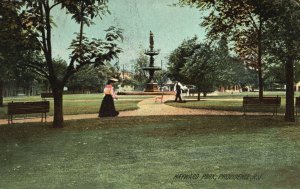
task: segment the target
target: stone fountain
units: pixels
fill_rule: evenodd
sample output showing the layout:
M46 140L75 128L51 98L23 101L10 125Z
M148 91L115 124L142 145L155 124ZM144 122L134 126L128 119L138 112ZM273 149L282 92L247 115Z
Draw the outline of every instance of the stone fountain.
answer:
M145 50L144 54L150 56L150 61L149 66L141 68L144 70L149 72L149 77L146 84L145 89L144 91L124 91L118 92L118 95L174 95L174 91L165 91L163 92L158 89L158 83L155 82L154 75L155 71L160 70L162 69L159 67L154 66L154 56L155 56L159 54L159 51L154 49L154 41L153 34L150 30L150 39L149 37L150 43L150 49Z
M159 67L155 67L154 64L154 56L158 55L159 53L159 51L154 49L154 37L152 32L150 30L150 35L149 39L150 43L150 49L147 50L146 49L144 54L150 56L150 62L148 67L143 67L142 69L149 72L149 78L146 84L145 91L146 92L159 92L158 85L155 81L154 79L154 75L155 71L160 70L162 69Z

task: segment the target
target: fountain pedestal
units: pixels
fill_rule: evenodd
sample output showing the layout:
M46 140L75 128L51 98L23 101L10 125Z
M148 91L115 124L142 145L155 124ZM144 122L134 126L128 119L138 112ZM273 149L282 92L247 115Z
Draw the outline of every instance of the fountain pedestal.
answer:
M157 83L147 83L146 85L145 92L159 92L158 85Z

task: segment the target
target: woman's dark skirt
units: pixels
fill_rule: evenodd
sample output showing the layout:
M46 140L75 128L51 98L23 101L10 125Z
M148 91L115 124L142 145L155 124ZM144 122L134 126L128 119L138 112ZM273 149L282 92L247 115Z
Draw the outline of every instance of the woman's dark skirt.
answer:
M120 112L116 111L114 104L114 101L111 95L105 95L102 101L99 112L99 117L113 117L118 115L119 113Z

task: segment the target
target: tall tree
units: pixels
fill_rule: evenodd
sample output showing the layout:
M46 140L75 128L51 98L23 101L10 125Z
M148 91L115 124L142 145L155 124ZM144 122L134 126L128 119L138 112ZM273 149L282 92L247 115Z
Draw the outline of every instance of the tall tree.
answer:
M221 86L228 86L237 85L241 87L250 86L252 86L256 84L256 74L250 69L246 66L245 65L244 60L240 60L240 56L234 58L231 54L230 56L230 51L228 47L228 43L226 38L223 35L215 48L214 53L215 61L218 62L218 70L222 71L220 75L219 74L217 83Z
M224 31L230 31L232 22L236 23L234 28L237 32L238 36L244 33L244 31L251 33L250 38L240 38L236 47L237 52L247 55L250 60L256 58L255 54L247 53L247 51L251 51L251 46L247 47L247 46L253 42L257 45L257 55L258 59L257 64L259 70L262 59L259 58L264 49L266 50L276 52L272 53L279 58L285 64L286 88L286 104L285 121L295 121L294 114L294 62L298 59L299 53L299 30L299 15L300 2L297 0L276 0L272 1L264 0L255 1L251 0L232 1L218 0L203 0L199 1L189 0L179 0L179 4L184 5L195 5L202 10L212 10L211 14L205 18L205 24L211 28L210 32L213 34L224 33ZM251 22L253 23L258 22L260 27L254 27L258 33L253 32L248 27ZM253 15L256 17L250 17L250 22L245 20L243 15L248 13L249 15ZM243 47L246 47L243 51L239 49ZM221 11L228 9L233 11ZM263 44L265 44L265 48L261 48ZM241 10L240 7L246 7ZM225 6L232 7L229 9ZM264 43L256 43L255 41L260 42ZM260 79L262 82L262 78L259 75Z
M9 82L11 85L13 78L19 77L21 81L26 81L22 84L27 84L33 81L32 73L28 72L20 67L20 62L25 62L32 61L38 53L37 43L28 36L25 33L21 25L21 21L18 15L18 9L21 5L21 3L14 1L1 1L0 4L0 61L0 106L3 106L3 100L4 84Z
M94 92L101 92L106 83L108 78L119 78L118 72L115 66L109 65L110 64L97 67L95 68L94 66L90 65L85 66L79 71L72 76L69 81L66 85L70 91L81 91L88 90Z
M0 3L0 26L1 24L0 31L0 106L3 106L3 89L5 80L11 75L13 64L9 64L8 60L12 57L11 54L12 49L13 51L12 45L16 45L15 41L9 41L10 39L14 39L16 38L11 35L15 34L19 34L18 37L20 34L20 28L16 29L16 31L12 32L13 28L17 27L15 20L15 18L17 14L16 10L12 5L11 3L6 5L1 2Z
M300 38L299 34L300 30L300 5L296 0L281 1L277 0L272 2L273 8L274 13L278 13L265 25L267 26L269 33L268 37L269 47L268 51L278 58L283 64L285 68L286 95L286 105L285 120L293 122L295 121L294 112L294 90L295 78L294 71L295 62L300 60Z
M201 91L205 97L207 93L213 92L216 88L217 82L219 74L218 71L219 71L218 64L219 62L215 61L213 49L208 45L206 44L200 44L199 48L198 48L194 51L193 55L189 57L181 72L185 77L187 81L190 81L188 83L195 85L198 93L198 100L200 100L200 95Z
M172 51L168 59L168 71L170 79L182 82L186 82L187 78L181 73L182 69L186 63L189 57L193 55L196 49L198 49L200 46L198 40L199 39L195 36L190 39L188 39L184 40L173 52Z
M92 20L96 17L101 17L108 13L108 0L21 0L25 5L19 10L23 13L20 14L23 20L23 26L28 32L28 36L34 36L39 43L44 55L44 63L33 64L29 65L36 70L42 75L49 80L52 90L54 98L54 114L53 127L59 128L63 127L64 120L63 117L63 89L70 77L84 66L91 64L95 66L103 65L104 63L118 57L116 55L122 51L116 44L118 40L122 39L120 28L111 27L107 30L105 30L107 33L104 40L98 39L89 40L84 33L84 26L90 26L93 24ZM53 10L59 6L62 11L66 11L67 14L71 14L73 19L79 24L79 31L76 38L71 42L70 49L73 50L70 56L70 61L61 79L56 72L54 66L52 47L52 28L53 24L52 15Z
M249 80L246 76L250 76L252 74L247 73L246 67L242 65L239 59L230 56L226 40L224 38L219 41L215 46L208 44L201 43L197 40L197 36L189 40L186 40L177 48L172 52L169 58L169 77L173 79L178 78L182 82L195 85L198 92L198 100L200 100L200 93L206 94L214 91L220 86L229 85L248 84ZM242 76L238 75L242 72ZM236 72L237 69L240 72Z
M135 89L142 90L144 89L145 85L147 82L148 78L147 74L148 74L144 69L143 71L143 67L147 67L149 63L148 62L148 58L144 53L143 51L140 51L137 58L131 61L131 62L133 66L132 70L132 77L124 80L123 84L132 85L133 85Z
M264 27L265 23L268 19L270 12L266 11L268 8L268 4L263 0L258 1L248 0L231 1L225 0L214 0L216 1L208 0L197 1L191 0L179 0L179 5L192 5L197 7L201 10L210 12L208 16L205 16L201 26L208 28L208 37L213 40L218 39L223 36L226 36L233 44L233 48L238 55L240 59L244 61L247 65L257 70L259 83L259 97L263 98L263 75L262 71L263 67L263 56L264 50L263 43L265 27Z

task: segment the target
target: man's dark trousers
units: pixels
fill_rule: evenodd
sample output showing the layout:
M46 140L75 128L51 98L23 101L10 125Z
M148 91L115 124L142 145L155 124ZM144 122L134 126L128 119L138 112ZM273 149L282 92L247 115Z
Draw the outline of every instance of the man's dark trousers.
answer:
M178 98L179 98L179 102L182 102L181 95L181 88L177 83L176 88L176 94L175 101L176 103Z

